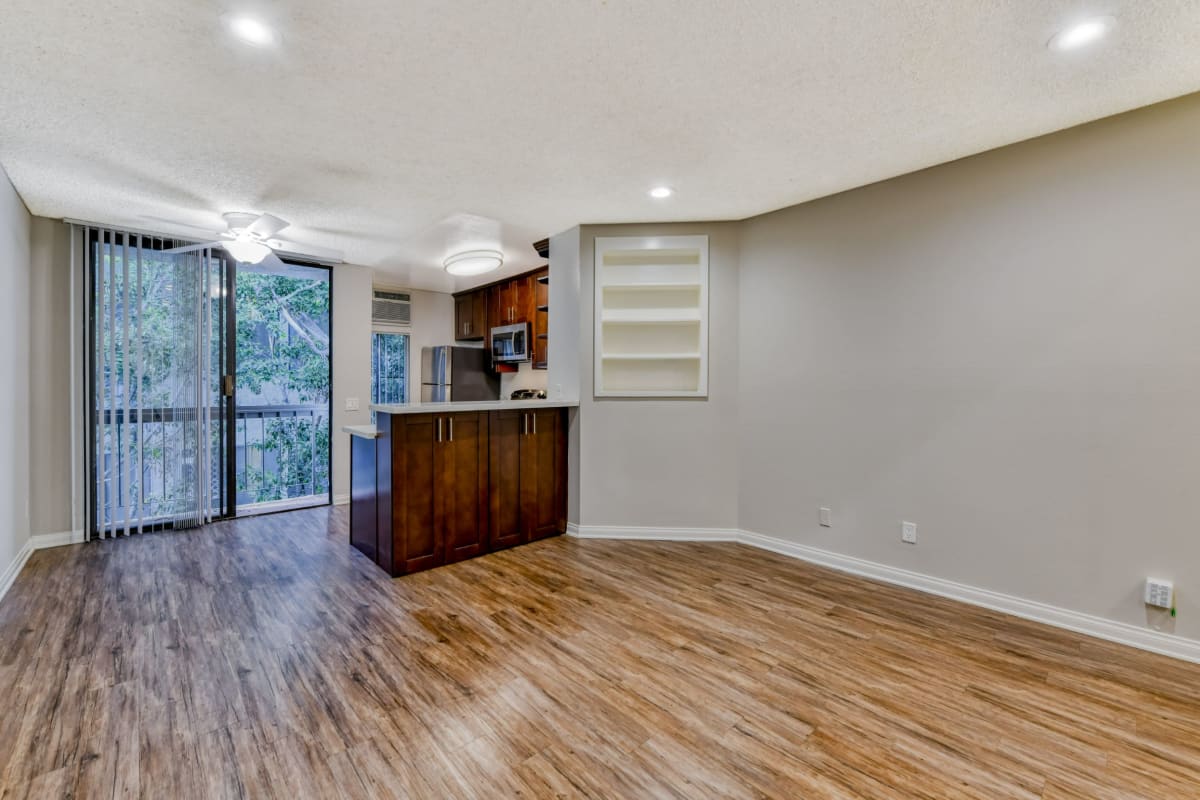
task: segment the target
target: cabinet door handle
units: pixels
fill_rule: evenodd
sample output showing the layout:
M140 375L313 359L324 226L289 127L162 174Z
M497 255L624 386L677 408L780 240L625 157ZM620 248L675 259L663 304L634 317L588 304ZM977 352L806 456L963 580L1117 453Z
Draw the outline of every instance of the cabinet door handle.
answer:
M454 427L453 424L453 418L448 418L448 441L452 443L454 439L453 432Z
M528 432L528 413L523 411L522 416L522 435L526 435Z
M437 423L436 442L442 442L442 418L438 417L436 421Z
M530 412L530 416L532 421L532 432L535 436L537 432L536 419L537 421L536 412Z

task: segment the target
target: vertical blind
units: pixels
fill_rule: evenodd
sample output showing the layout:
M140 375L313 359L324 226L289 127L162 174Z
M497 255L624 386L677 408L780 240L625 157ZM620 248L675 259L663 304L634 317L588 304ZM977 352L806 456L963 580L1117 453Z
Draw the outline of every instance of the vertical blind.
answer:
M141 532L149 527L192 527L211 521L217 503L220 426L214 426L214 405L219 405L220 352L218 330L222 287L220 262L208 249L171 255L162 251L175 243L130 232L77 226L76 233L83 236L90 304L88 332L91 499L89 533L100 538Z

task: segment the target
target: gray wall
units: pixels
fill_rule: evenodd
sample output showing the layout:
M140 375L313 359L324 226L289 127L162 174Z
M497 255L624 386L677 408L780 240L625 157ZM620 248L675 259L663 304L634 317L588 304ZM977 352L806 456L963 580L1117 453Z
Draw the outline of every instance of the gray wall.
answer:
M31 282L29 346L31 350L30 391L31 395L30 428L36 435L36 446L31 449L29 463L31 512L31 534L69 533L73 528L71 501L72 430L71 359L71 279L70 226L58 221L34 216L31 233Z
M334 499L347 500L349 492L349 437L340 430L345 425L369 424L370 418L372 303L373 287L388 288L387 278L368 267L344 264L334 266L333 361L333 457L332 478ZM396 332L408 333L410 337L409 384L410 396L419 399L421 375L420 353L422 347L454 343L454 304L452 295L437 292L413 291L398 287L402 291L410 292L412 302L412 324L410 328L395 328ZM359 398L359 411L345 411L345 400L351 397Z
M344 264L333 267L333 300L332 397L333 443L332 490L335 500L349 495L349 438L341 429L344 425L366 424L370 422L371 307L373 271L368 267ZM359 398L359 411L345 411L345 400L351 397Z
M1200 96L1194 96L749 220L742 227L740 298L740 526L749 530L1115 620L1173 628L1164 614L1148 614L1140 599L1146 575L1173 578L1180 590L1178 633L1200 638L1200 320ZM900 543L900 520L919 523L919 545ZM817 527L818 506L833 508L834 528Z
M0 168L0 574L9 568L29 538L30 372L30 243L32 219L4 172Z
M738 239L736 223L704 223L680 225L636 225L582 226L580 234L579 393L578 436L572 440L578 455L580 492L577 523L587 526L737 527ZM695 400L642 400L593 397L593 294L594 240L597 236L692 235L709 235L709 397Z

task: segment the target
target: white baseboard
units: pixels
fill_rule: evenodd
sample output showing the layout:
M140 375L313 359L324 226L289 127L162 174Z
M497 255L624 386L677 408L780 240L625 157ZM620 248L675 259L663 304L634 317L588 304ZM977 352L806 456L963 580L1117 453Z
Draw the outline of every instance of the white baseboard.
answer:
M579 538L639 540L711 542L726 541L736 541L740 531L732 529L698 528L663 528L643 527L589 526L581 527L573 523L568 523L567 534Z
M1177 636L964 584L804 545L781 538L743 530L717 529L581 526L571 523L566 534L580 538L669 541L737 542L832 569L939 596L1151 652L1200 664L1200 641Z
M332 503L336 506L344 505L348 505L350 501L350 494L339 494L333 496Z
M33 550L37 550L81 543L86 541L82 530L75 530L55 533L37 534L30 537L30 545Z
M13 560L0 576L0 601L6 595L35 548L32 546L31 541L26 541Z

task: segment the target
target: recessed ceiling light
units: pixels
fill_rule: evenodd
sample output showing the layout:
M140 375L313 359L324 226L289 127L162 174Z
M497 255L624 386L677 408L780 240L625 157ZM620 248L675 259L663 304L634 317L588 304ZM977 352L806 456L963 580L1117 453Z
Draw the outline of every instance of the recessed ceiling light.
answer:
M238 15L226 15L225 21L231 32L240 40L248 44L258 47L263 47L275 44L278 40L278 35L274 30L260 20L248 16Z
M1115 24L1115 18L1108 16L1101 16L1082 21L1064 29L1049 40L1048 45L1051 49L1062 51L1072 50L1084 47L1097 41L1105 36Z
M477 275L492 271L500 267L503 263L503 255L500 251L488 250L474 250L457 253L446 258L443 263L444 268L449 274L459 276L468 276Z
M659 186L650 190L649 194L652 198L659 199L665 199L673 195L673 191L670 187L664 186Z

